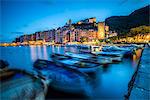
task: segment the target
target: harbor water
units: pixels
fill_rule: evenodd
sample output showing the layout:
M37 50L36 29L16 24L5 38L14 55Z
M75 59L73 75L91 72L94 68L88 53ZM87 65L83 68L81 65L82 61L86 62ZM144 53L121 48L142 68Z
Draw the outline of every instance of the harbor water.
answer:
M100 68L96 73L96 74L91 76L92 80L91 81L91 86L90 90L88 87L87 91L91 91L91 95L90 98L121 98L123 99L125 94L127 93L128 85L129 82L133 74L136 69L138 60L134 60L130 58L123 58L123 61L118 63L110 64L107 66L103 68ZM0 59L8 61L9 65L9 67L23 69L31 71L33 70L33 63L38 59L42 59L51 60L50 55L50 54L55 53L65 54L65 51L71 51L75 52L79 50L78 49L74 47L69 47L51 46L22 46L20 47L0 47Z

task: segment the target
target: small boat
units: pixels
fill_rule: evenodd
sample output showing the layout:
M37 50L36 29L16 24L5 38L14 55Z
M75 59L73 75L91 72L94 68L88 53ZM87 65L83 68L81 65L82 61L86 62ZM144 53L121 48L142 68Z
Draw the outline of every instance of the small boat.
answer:
M13 99L17 99L15 100L24 99L44 99L47 91L47 84L43 83L45 82L39 78L34 76L33 74L28 72L24 70L14 69L9 69L1 71L0 76L0 81L1 85L0 92L1 93L0 98L3 99L8 99L6 100Z
M90 49L92 47L89 45L77 45L77 48L80 49Z
M102 49L102 51L107 52L117 52L123 54L124 58L125 57L132 55L133 47L129 48L130 47L120 46L121 47L115 46L104 46Z
M103 50L102 49L102 46L90 46L89 49L80 49L79 52L88 53L99 51Z
M91 50L84 50L82 49L78 51L81 53L85 53L90 54L91 52Z
M69 56L56 53L53 53L53 55L52 53L50 57L53 59L61 60L66 59L71 59L73 58Z
M53 59L54 62L58 64L59 62L59 64L63 64L68 67L73 68L85 73L91 73L95 72L101 67L103 66L99 64L94 62L95 61L92 62L88 60L81 60L81 61L78 59L70 59L58 60L54 59L56 60Z
M63 60L67 59L71 60L69 59L75 59L73 60L77 62L78 61L83 62L87 62L103 65L104 64L108 64L112 63L112 59L107 57L103 58L105 57L96 56L91 54L87 54L79 53L66 52L64 55L58 54L55 55L54 53L54 55L58 57L53 58L55 57L52 56L51 58L55 60L61 60L59 59Z
M110 59L108 60L112 62L109 64L116 62L121 62L122 61L122 57L118 57L120 56L116 57L118 56L114 57L116 56L98 56L98 58L102 59L106 59L104 60L108 62L107 63L109 62L106 60Z
M34 66L34 68L40 76L46 77L48 80L48 78L52 79L52 82L50 86L51 86L57 90L69 93L84 93L86 96L87 94L86 90L85 92L85 87L87 83L86 81L88 80L88 75L79 71L79 70L72 68L66 67L65 64L55 63L51 61L39 59L36 61L35 62L33 68Z
M85 54L74 53L70 52L67 52L64 54L73 58L86 59L86 60L91 58L93 56Z
M65 55L57 54L56 55L54 54L53 53L51 57L54 62L58 64L58 63L61 64L65 64L65 66L73 68L80 70L80 71L89 74L87 73L91 73L95 72L99 69L104 65L112 63L112 59L110 58L108 59L103 57L103 58L98 57L100 58L98 58L92 55L87 55L86 53L86 57L84 54L80 54L68 53L72 55L67 55L67 56L64 54Z
M119 52L105 52L101 51L103 52L92 52L92 54L97 55L107 56L116 57L123 57L123 54Z
M77 57L83 59L90 61L88 62L93 62L101 64L110 64L114 62L121 62L124 55L125 54L123 54L120 52L106 52L100 51L102 52L94 52L83 54L85 53L79 54L81 53L76 54L72 53L67 53L67 57L68 56L76 57L77 59Z
M105 45L102 49L102 51L108 51L106 52L111 51L130 51L130 50L126 48L122 48L117 46L113 46L105 47Z

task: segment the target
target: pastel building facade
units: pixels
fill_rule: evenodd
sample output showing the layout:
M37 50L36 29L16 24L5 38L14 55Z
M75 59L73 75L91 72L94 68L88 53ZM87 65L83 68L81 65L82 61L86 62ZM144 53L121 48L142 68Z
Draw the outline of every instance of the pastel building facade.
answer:
M24 35L19 37L20 42L29 41L36 41L51 42L60 43L77 42L81 42L82 37L83 38L86 38L87 43L88 42L99 39L105 39L109 34L109 26L107 26L106 27L105 22L100 22L96 23L96 18L94 17L87 19L79 21L80 22L74 23L72 25L72 21L70 19L65 26L50 30L36 32L30 35Z

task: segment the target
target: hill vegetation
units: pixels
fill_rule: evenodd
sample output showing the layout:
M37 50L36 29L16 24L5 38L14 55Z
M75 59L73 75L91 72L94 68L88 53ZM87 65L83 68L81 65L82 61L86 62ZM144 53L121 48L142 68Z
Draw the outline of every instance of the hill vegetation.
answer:
M123 36L121 35L125 35L130 32L131 33L136 30L136 31L140 30L144 29L143 28L147 30L148 27L145 26L150 26L150 19L149 21L150 15L149 17L150 13L150 5L147 6L140 9L136 10L129 15L127 16L113 16L106 19L105 22L109 27L110 25L110 30L115 31L119 34L117 35ZM137 27L139 28L134 28ZM140 26L142 27L139 27ZM133 28L135 29L132 29Z

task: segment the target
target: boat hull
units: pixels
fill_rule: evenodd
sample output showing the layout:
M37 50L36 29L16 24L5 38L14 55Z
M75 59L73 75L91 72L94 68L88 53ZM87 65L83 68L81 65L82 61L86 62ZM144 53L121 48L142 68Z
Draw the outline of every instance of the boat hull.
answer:
M87 76L83 73L82 73L79 71L75 69L70 68L62 66L59 66L59 64L56 65L56 64L50 61L48 61L42 60L45 61L47 63L47 67L41 68L40 69L40 70L36 68L36 66L33 67L35 68L39 71L37 72L44 77L46 77L48 80L49 78L52 79L52 83L53 84L49 85L56 89L62 91L64 91L70 93L70 92L74 93L78 93L80 91L84 91L83 85L84 87L83 83L85 83Z

